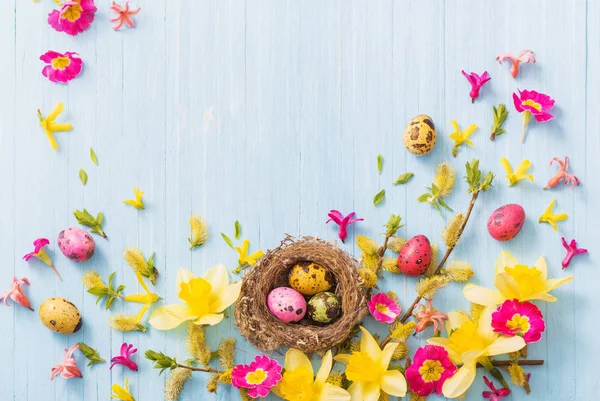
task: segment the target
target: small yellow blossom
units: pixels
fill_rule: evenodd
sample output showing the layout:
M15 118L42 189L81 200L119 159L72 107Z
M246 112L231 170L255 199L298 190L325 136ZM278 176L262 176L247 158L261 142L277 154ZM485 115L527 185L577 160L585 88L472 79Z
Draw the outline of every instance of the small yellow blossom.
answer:
M454 129L454 132L450 134L449 138L455 141L452 151L453 156L456 157L458 148L461 144L466 143L473 148L474 146L469 138L474 132L477 128L477 124L471 124L465 129L461 131L460 130L457 120L452 120L451 122Z
M248 254L249 247L250 245L250 241L246 239L243 242L241 247L233 247L238 252L239 256L238 262L240 266L254 266L257 262L264 254L263 250L259 250L249 255Z
M163 298L156 294L151 292L145 283L141 274L137 271L135 273L139 283L142 287L146 293L145 294L141 293L129 295L124 297L124 301L130 302L141 303L149 305Z
M142 197L144 194L144 192L139 191L139 187L135 187L134 190L135 199L133 200L124 200L123 203L130 205L134 207L139 210L143 210L145 208L143 202Z
M553 227L554 231L557 231L558 229L556 222L565 220L568 218L568 214L564 213L558 214L552 213L556 202L554 198L552 198L552 201L539 218L538 221L540 223L545 222L549 224Z
M513 171L512 167L509 161L504 157L499 161L507 173L506 177L509 181L509 186L513 186L518 182L524 179L528 179L534 182L534 176L531 174L526 174L527 170L531 167L531 162L527 159L523 160L516 169Z
M123 401L135 401L135 400L129 391L128 380L126 377L125 382L125 386L124 388L117 384L116 383L112 385L112 391L115 393L110 395L111 398Z
M49 114L44 118L39 109L37 111L41 126L46 134L49 141L51 145L54 150L58 150L58 145L54 137L53 133L61 131L68 131L72 128L72 124L63 124L55 123L55 119L59 116L58 115L64 111L64 104L60 101Z

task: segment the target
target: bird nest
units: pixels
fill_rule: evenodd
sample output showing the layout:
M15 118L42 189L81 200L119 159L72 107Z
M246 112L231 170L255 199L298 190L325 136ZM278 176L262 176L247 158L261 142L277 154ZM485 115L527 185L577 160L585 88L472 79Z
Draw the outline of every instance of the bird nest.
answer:
M252 270L248 271L243 278L241 293L235 307L235 322L241 334L256 348L264 352L271 352L282 346L293 347L309 353L327 350L341 343L350 335L353 328L363 319L367 312L367 304L366 291L362 284L358 269L358 264L353 257L329 242L312 237L295 238L288 235L277 248L269 251ZM289 286L289 275L293 266L302 262L313 262L326 268L335 278L335 294L341 302L342 310L338 319L327 326L317 326L306 317L298 323L285 323L279 320L268 310L267 301L269 293L276 287Z

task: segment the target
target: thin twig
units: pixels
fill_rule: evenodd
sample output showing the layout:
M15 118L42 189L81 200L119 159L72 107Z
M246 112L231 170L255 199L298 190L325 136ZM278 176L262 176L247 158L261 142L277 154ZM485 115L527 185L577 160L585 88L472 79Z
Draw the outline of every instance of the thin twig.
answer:
M203 372L210 373L220 373L220 374L224 373L224 371L213 369L209 367L210 368L201 368L187 365L177 364L177 367L187 369L193 371Z
M519 360L517 365L524 366L539 366L544 365L545 360ZM510 366L513 362L509 360L492 360L492 365L497 367L501 367ZM479 364L478 363L477 367L484 367L483 365Z

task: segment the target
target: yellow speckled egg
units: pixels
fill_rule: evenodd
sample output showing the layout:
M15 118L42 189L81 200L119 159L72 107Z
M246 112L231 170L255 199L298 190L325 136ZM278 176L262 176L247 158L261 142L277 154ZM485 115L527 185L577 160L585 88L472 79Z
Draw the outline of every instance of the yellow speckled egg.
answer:
M82 325L82 320L81 315L77 307L73 303L63 298L57 297L53 297L44 301L39 308L39 315L42 322L46 327L55 332L63 334L70 334L78 331Z
M303 262L295 265L290 272L289 281L291 287L305 296L311 296L321 292L327 291L333 287L334 283L333 275L325 268L319 264L308 262Z
M436 131L435 126L431 118L426 115L418 115L409 122L404 133L404 145L409 152L415 155L425 155L432 151L436 142Z

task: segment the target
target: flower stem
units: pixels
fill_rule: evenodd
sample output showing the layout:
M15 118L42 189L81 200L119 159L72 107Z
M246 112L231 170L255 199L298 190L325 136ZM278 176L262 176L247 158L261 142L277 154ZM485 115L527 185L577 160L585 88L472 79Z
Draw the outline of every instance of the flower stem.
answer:
M224 373L224 371L216 370L209 367L210 368L202 368L186 365L181 364L177 364L177 367L187 369L191 371L205 372L208 373L220 373L220 374Z
M526 129L531 117L531 112L527 110L526 109L523 113L523 123L522 140L522 144L524 144L526 132Z
M505 380L502 374L493 364L489 357L483 357L479 359L479 363L483 366L489 371L491 375L499 381L503 386L503 387L508 389L509 387L508 383Z

